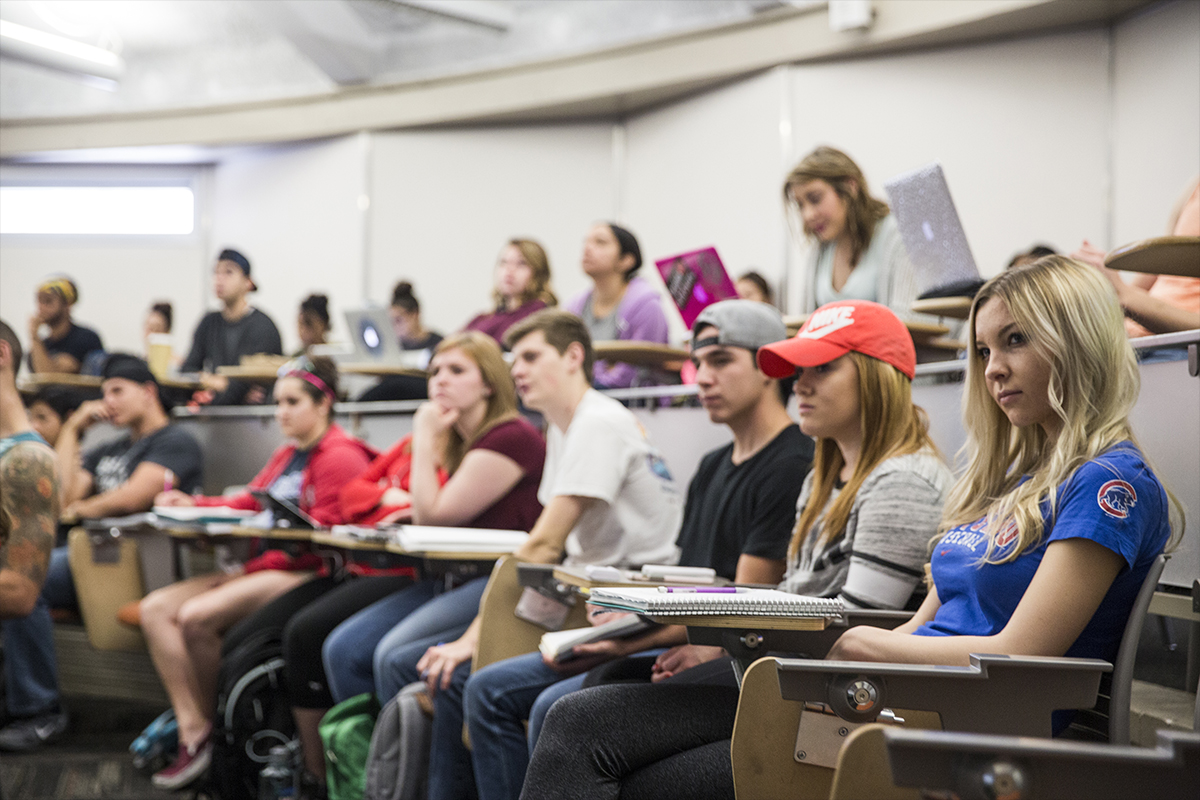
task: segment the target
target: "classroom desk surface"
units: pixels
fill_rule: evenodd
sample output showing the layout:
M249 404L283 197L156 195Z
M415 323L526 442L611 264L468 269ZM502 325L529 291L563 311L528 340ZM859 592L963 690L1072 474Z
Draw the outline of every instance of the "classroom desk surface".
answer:
M398 542L355 538L350 536L334 534L327 530L311 531L309 540L317 544L351 550L391 553L395 555L406 556L434 561L466 562L483 561L494 561L508 552L486 551L416 551L404 549Z
M160 385L167 388L180 389L194 391L204 388L198 376L192 377L180 376L169 376L157 379Z
M552 577L561 583L579 589L588 589L604 587L642 587L664 585L687 586L694 585L695 581L681 579L672 581L643 577L637 572L621 570L627 576L623 579L596 579L588 575L587 566L578 566L556 565L552 571ZM732 584L725 578L716 577L711 586L727 586Z
M1200 278L1200 236L1166 236L1146 239L1124 245L1115 249L1106 256L1105 263L1111 269L1152 274L1161 274Z
M723 616L713 615L691 616L668 615L660 616L645 613L646 618L663 625L684 625L690 629L739 629L749 631L763 630L796 631L823 631L827 626L827 621L824 617L807 618L772 617L768 616Z
M912 312L956 319L968 319L973 297L945 297L943 298L929 298L914 301L911 307Z
M311 533L310 541L315 544L330 546L348 550L353 550L375 552L387 552L387 541L379 540L362 539L350 536L335 534L327 530L316 530Z
M903 320L915 343L919 345L946 335L949 331L948 327L944 325L913 320ZM790 336L794 336L807 319L808 315L784 316L784 321Z
M46 386L62 386L83 389L100 389L103 380L100 376L84 375L69 373L35 373L22 378L19 383L19 391L26 393L32 393ZM203 387L198 379L181 377L158 378L158 383L165 388L178 389L193 391Z
M290 528L264 528L218 523L217 524L199 525L173 524L160 526L159 529L176 539L251 538L261 538L277 540L300 541L306 542L311 541L314 534L313 530Z
M398 364L367 362L342 363L338 367L339 373L361 375L372 377L403 376L415 377L424 379L428 377L428 371Z
M252 364L248 365L226 366L217 367L216 374L229 378L251 382L266 383L275 381L278 377L278 366L272 366L268 364Z
M100 389L102 379L98 376L84 375L69 373L55 373L33 373L22 378L19 382L20 391L29 393L34 392L43 387L52 385L76 388Z
M618 340L594 342L595 357L600 360L613 361L644 367L677 369L680 363L690 356L686 350L659 343Z

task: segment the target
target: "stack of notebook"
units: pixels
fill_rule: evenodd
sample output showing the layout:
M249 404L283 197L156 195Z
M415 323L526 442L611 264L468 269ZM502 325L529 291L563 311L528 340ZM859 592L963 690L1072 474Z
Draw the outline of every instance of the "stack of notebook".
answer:
M714 587L710 586L672 587L625 588L613 587L597 588L591 591L588 601L594 604L656 617L697 617L704 616L769 617L789 619L826 619L841 616L844 606L840 599L819 598L793 594L772 589L759 589L740 587Z

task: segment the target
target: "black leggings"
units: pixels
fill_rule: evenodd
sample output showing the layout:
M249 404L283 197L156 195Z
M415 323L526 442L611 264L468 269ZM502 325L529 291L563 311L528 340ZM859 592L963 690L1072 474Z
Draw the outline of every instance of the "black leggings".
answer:
M279 597L233 627L225 636L222 651L223 656L253 632L267 628L276 628L282 631L283 656L287 664L286 678L292 706L297 708L322 709L333 707L334 702L327 685L322 658L322 646L329 633L348 617L379 600L410 585L413 579L403 576L383 576L339 579L318 576Z
M719 685L689 685L667 683L599 686L568 694L552 705L532 756L521 796L522 800L574 800L578 798L613 800L647 800L665 798L685 798L689 800L726 800L733 797L730 741L738 699L738 689Z

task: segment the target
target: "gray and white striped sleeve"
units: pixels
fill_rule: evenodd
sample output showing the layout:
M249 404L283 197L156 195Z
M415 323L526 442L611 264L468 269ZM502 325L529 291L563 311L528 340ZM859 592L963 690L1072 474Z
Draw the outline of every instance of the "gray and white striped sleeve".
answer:
M904 608L923 574L923 566L927 559L928 545L940 522L948 483L935 472L903 470L892 470L868 482L859 492L850 522L854 524L850 566L841 595L848 606L870 608Z

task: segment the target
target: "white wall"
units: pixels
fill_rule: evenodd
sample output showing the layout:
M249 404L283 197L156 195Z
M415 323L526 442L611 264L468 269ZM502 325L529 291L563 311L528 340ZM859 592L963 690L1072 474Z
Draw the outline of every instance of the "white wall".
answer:
M512 237L529 237L541 243L550 259L553 287L562 302L585 288L587 280L580 269L583 237L590 223L613 214L612 126L597 124L504 127L478 130L383 133L373 138L370 294L375 301L386 303L398 278L412 278L426 324L444 332L459 330L474 314L491 309L492 270L501 246Z
M977 264L984 276L997 273L1013 253L1041 240L1060 248L1073 248L1082 237L1101 235L1105 229L1106 151L1108 124L1106 31L1095 30L848 62L796 67L793 74L796 148L800 156L818 144L831 144L847 151L862 168L874 193L882 198L885 180L933 161L941 162Z
M172 301L175 319L174 346L178 350L187 346L193 321L200 309L198 293L193 289L204 260L201 248L195 243L149 245L141 243L108 243L92 241L86 243L4 243L0 259L0 316L14 328L23 343L28 344L28 320L35 310L34 291L46 276L55 273L67 273L80 288L80 300L72 313L76 322L98 330L107 350L143 353L143 317L153 301L165 299Z
M635 117L627 122L627 156L623 194L624 216L640 238L647 264L643 271L661 285L652 260L714 244L733 278L753 267L777 287L783 275L785 232L780 175L784 165L780 131L781 110L787 75L782 68ZM672 303L666 303L675 329L682 333L682 322Z
M13 327L22 341L28 344L28 321L36 309L34 296L37 287L47 276L61 272L75 280L81 297L72 314L78 322L98 330L108 351L143 352L143 317L153 301L170 300L174 307L176 348L187 346L192 323L202 307L198 289L204 257L203 224L190 235L154 236L114 236L0 235L0 316ZM194 188L198 208L204 203L205 168L170 166L59 165L42 166L4 165L2 175L4 181L31 183L81 182L94 185L142 185L169 182Z
M341 310L361 306L364 241L364 214L358 200L365 191L365 163L367 143L363 135L337 139L275 148L254 148L222 162L215 169L212 193L212 253L207 254L208 265L222 247L232 246L244 253L252 262L252 275L260 289L250 300L273 318L283 338L285 353L299 348L296 319L300 301L314 290L329 295L335 340L345 336ZM209 287L205 302L211 307L217 307ZM193 329L196 319L183 321L183 330Z
M1190 181L1200 174L1200 2L1182 0L1154 7L1116 27L1114 41L1113 198L1114 223L1110 248L1146 237L1164 235L1171 210Z
M74 273L83 288L79 317L99 328L113 347L139 348L141 314L151 300L165 295L176 301L177 347L184 348L204 304L213 305L207 272L218 247L236 245L249 255L262 290L253 300L275 318L289 350L297 345L294 319L299 299L316 289L331 295L336 337L345 336L340 311L370 301L386 303L397 278L412 277L432 327L452 331L490 303L491 269L502 242L514 235L532 236L548 247L559 297L566 299L587 286L578 266L582 237L592 221L618 216L639 235L648 260L713 243L735 274L753 265L776 281L784 274L787 233L778 192L788 167L819 142L840 145L859 161L877 195L888 177L936 159L943 164L977 261L985 275L997 272L1013 252L1039 240L1069 251L1085 236L1106 247L1162 232L1172 203L1200 163L1200 4L1178 1L1154 7L1109 29L1095 29L873 58L783 67L624 120L624 147L614 148L612 123L504 126L375 133L318 142L232 150L211 171L211 192L199 198L209 218L187 242L0 239L0 313L23 330L37 280L56 269ZM803 261L792 253L791 283ZM790 140L780 121L791 120Z
M587 124L377 134L373 137L370 283L372 299L385 304L397 279L412 278L426 324L444 332L460 329L474 314L491 308L492 271L501 246L512 237L530 237L542 243L550 259L554 288L561 301L585 289L586 279L579 267L583 238L590 224L613 215L613 174L610 124Z

